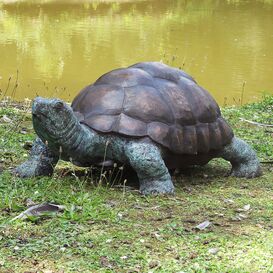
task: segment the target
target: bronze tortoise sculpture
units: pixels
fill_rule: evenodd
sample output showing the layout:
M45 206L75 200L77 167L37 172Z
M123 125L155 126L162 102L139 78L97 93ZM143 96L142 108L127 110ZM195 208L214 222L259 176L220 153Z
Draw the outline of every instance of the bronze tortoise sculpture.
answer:
M94 83L83 89L76 97L70 106L58 99L47 99L38 97L34 100L32 110L34 128L39 138L35 141L29 159L24 163L16 168L16 173L22 177L27 177L45 175L51 175L59 158L70 161L79 166L90 166L106 159L128 165L136 171L140 184L140 193L145 194L173 193L174 189L169 170L183 167L189 165L201 165L205 164L215 157L221 157L231 162L232 166L231 175L239 177L255 177L261 174L258 158L252 148L243 141L235 137L227 122L222 118L220 110L217 104L210 94L196 83L192 77L180 70L158 62L142 62L126 68L117 69L103 75Z

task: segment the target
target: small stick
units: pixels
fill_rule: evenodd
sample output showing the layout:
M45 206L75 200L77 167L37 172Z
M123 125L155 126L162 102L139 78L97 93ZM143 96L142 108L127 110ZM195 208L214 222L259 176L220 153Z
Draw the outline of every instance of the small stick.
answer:
M10 75L7 86L2 98L3 100L5 98L9 89L10 84L11 80L12 77Z
M107 150L109 143L108 139L106 142L104 154L103 161L104 163L106 160ZM100 181L98 182L101 182L104 169L104 164L102 164L100 176Z
M15 100L15 96L16 90L18 87L18 83L19 71L17 68L16 78L15 82L14 87L11 94L11 99Z
M263 162L259 162L262 164L273 164L273 161L261 161Z
M241 97L240 102L241 100L241 106L243 103L244 93L245 89L246 81L244 81L242 87L241 93Z
M254 125L264 127L273 127L273 124L266 124L252 121L242 118L239 119L241 120Z

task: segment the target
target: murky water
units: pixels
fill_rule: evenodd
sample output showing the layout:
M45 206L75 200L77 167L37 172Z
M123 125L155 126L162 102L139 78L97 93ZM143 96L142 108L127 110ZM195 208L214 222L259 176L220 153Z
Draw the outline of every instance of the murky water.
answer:
M26 97L32 98L37 95L60 97L70 101L80 89L93 81L102 74L112 69L147 60L160 60L177 67L181 67L193 76L200 84L211 92L220 104L239 102L243 91L243 102L252 101L262 96L263 92L273 93L273 0L173 0L147 0L142 1L40 1L44 4L37 4L38 1L26 1L22 3L0 4L0 87L4 93L10 74L12 78L8 94L14 93L17 100ZM13 86L18 69L19 87L13 92Z

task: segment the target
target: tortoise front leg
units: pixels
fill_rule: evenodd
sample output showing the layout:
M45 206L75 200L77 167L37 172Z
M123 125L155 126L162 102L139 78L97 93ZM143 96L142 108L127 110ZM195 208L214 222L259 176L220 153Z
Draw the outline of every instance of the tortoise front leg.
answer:
M52 153L48 148L42 141L40 138L36 138L36 139L33 144L30 154L29 159L17 167L13 172L16 175L20 177L25 178L39 176L49 176L53 174L54 168L57 163L59 159L59 157Z
M139 180L140 186L140 190L141 194L145 195L152 194L174 194L174 187L172 182L171 177L165 164L161 156L160 151L158 147L150 143L130 142L125 148L125 153L128 159L131 166L136 172Z
M221 154L221 157L228 161L232 164L232 168L230 174L232 176L240 177L253 178L261 175L262 173L259 161L255 152L247 143L242 140L238 138L234 137L229 145L225 146Z

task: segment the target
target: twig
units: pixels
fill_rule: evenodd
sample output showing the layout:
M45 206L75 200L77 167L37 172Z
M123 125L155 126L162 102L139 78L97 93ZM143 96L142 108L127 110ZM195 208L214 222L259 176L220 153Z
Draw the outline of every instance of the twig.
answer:
M261 161L263 162L259 162L262 164L273 164L273 161Z
M246 81L244 81L242 87L241 93L241 97L240 100L242 106L243 103L244 93L245 89Z
M4 99L6 96L9 89L10 84L11 80L11 76L10 75L6 89L1 99Z
M19 75L19 71L17 68L16 78L15 82L11 95L11 99L15 100L15 96L16 90L18 87L18 81Z
M242 118L239 119L241 120L251 124L262 127L273 127L273 124L266 124L252 121Z
M106 142L104 154L103 161L104 163L106 160L107 150L109 143L108 139ZM100 176L99 184L103 183L102 182L102 178L104 169L104 164L102 164Z

